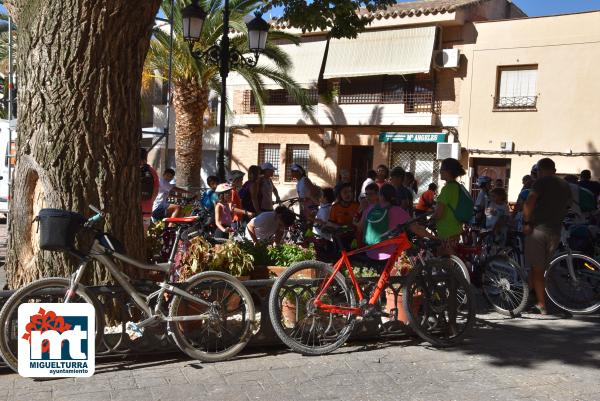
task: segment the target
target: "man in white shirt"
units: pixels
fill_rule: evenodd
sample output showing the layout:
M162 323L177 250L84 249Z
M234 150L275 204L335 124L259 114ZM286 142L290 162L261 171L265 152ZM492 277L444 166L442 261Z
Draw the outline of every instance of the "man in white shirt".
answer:
M284 206L279 206L273 211L264 212L252 219L247 225L245 234L246 238L256 244L259 242L280 243L282 239L286 228L292 226L295 220L295 214Z
M367 173L367 177L363 182L359 196L359 200L362 199L366 198L366 187L372 183L375 183L375 181L377 177L377 172L374 170L369 170Z

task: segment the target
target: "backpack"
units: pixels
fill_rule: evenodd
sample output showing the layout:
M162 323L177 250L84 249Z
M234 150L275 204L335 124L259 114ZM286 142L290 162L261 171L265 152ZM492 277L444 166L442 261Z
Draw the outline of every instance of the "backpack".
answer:
M141 168L141 176L140 181L141 193L141 197L143 201L151 200L154 192L154 178L152 173L148 164L144 164Z
M214 203L215 205L214 198L214 194L215 194L214 190L210 189L206 191L205 191L201 199L201 203L203 207L210 211L214 211Z
M369 212L366 218L366 226L364 232L364 243L367 245L373 245L379 243L381 240L381 235L388 231L389 231L389 219L388 212L389 208L384 208L379 205L375 205Z
M468 223L473 218L474 212L474 202L471 196L464 186L458 183L456 183L459 187L458 201L455 207L448 205L457 220L462 223Z
M580 209L582 213L587 213L595 211L597 207L597 203L592 192L580 186L578 194L579 196L579 200L578 204Z
M250 212L255 212L254 207L252 203L250 187L255 183L253 182L247 181L247 182L243 184L242 188L239 190L238 194L240 198L242 206L243 209Z

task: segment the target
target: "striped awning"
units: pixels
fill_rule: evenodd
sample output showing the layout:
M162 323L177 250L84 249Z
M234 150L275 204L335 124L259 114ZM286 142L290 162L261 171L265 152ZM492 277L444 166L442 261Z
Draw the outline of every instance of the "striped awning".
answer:
M329 47L323 79L335 78L383 75L400 75L430 72L431 63L435 40L436 26L423 27L382 31L369 31L361 33L356 39L332 39Z

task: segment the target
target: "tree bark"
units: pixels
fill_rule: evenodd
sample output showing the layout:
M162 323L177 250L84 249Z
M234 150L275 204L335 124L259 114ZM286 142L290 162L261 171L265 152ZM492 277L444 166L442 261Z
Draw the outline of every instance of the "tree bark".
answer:
M91 213L87 205L96 205L106 212L105 229L123 242L129 255L140 258L144 255L139 185L140 91L143 62L148 49L151 31L160 0L64 0L60 1L12 0L8 9L16 14L19 26L17 68L19 83L17 161L13 179L13 201L10 208L7 274L9 286L15 288L40 277L65 276L73 271L75 261L63 253L39 251L37 223L31 223L40 209L50 207L76 211L88 217ZM94 279L98 283L107 279L106 271L96 271Z
M202 136L204 125L203 117L208 106L208 90L201 87L194 80L178 79L174 84L173 99L176 117L175 125L176 147L177 185L194 190L200 189L201 185L202 148L203 142Z

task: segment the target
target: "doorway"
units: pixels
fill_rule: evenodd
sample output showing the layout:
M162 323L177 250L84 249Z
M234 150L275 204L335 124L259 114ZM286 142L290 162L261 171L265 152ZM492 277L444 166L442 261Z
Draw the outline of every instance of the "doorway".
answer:
M471 175L471 193L475 200L479 192L479 189L477 185L477 179L481 176L489 176L492 180L492 187L495 187L496 180L502 180L503 187L508 193L508 182L510 177L511 163L511 159L499 158L471 158L471 164L473 173Z
M373 168L373 158L374 150L373 146L352 146L351 155L351 164L350 169L355 197L359 196L362 184L367 177L367 172Z

